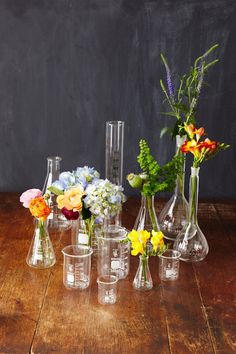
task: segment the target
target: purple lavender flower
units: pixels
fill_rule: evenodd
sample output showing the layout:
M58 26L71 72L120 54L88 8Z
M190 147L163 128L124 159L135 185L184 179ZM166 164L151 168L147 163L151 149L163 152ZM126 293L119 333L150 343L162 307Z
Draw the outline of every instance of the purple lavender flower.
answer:
M174 85L172 81L170 68L169 67L167 63L167 61L164 56L165 55L161 54L161 57L165 67L166 71L167 79L167 83L169 94L172 99L174 99Z

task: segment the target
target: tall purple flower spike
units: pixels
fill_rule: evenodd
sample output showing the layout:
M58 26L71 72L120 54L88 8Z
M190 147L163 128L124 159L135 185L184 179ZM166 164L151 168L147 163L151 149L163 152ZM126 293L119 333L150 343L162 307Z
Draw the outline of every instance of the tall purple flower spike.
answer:
M166 60L164 63L166 71L167 77L167 83L169 94L172 97L170 98L174 98L174 85L171 78L171 74L170 69L167 63L166 64Z

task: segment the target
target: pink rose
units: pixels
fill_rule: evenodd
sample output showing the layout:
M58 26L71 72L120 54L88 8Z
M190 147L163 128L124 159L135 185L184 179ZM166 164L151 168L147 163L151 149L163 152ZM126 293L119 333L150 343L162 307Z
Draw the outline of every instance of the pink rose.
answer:
M37 197L41 197L42 196L42 192L38 189L30 189L26 191L20 196L20 202L22 202L24 207L26 208L30 208L29 207L31 200Z

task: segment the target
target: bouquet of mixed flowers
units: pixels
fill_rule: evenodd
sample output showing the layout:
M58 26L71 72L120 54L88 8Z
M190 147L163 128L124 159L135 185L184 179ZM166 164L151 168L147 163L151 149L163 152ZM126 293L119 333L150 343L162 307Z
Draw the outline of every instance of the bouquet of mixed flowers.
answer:
M100 174L94 168L90 168L87 166L79 167L74 171L70 172L62 172L59 177L59 180L54 182L48 190L57 195L57 203L59 208L68 220L76 220L81 216L84 221L87 231L90 237L94 224L101 224L106 219L110 219L117 215L122 210L122 205L126 200L122 187L112 184L109 180L100 178Z

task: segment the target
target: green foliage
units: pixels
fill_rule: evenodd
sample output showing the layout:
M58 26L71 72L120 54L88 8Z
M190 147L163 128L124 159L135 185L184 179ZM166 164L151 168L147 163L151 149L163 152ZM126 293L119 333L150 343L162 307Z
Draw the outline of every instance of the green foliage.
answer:
M175 187L177 174L180 173L182 166L182 158L178 156L174 156L172 160L163 166L159 166L159 165L152 155L149 146L145 140L140 140L139 147L140 145L140 152L137 158L137 160L142 170L142 176L147 176L143 180L141 191L144 195L149 196L153 195L158 192L168 191L172 191Z
M47 190L58 196L59 195L63 195L64 193L65 192L53 186L49 186L51 187L47 188Z
M185 124L195 124L196 109L202 87L204 84L204 78L209 69L215 65L219 60L215 59L211 61L208 61L208 56L220 45L216 44L210 48L202 55L197 58L194 63L192 67L190 67L189 73L182 76L176 86L176 89L174 93L170 92L169 85L173 84L171 80L170 71L167 60L162 53L161 58L164 65L167 71L167 87L165 85L161 79L160 84L171 111L165 114L170 116L175 117L177 120L172 130L172 137L178 135L182 136L186 134L184 127Z

